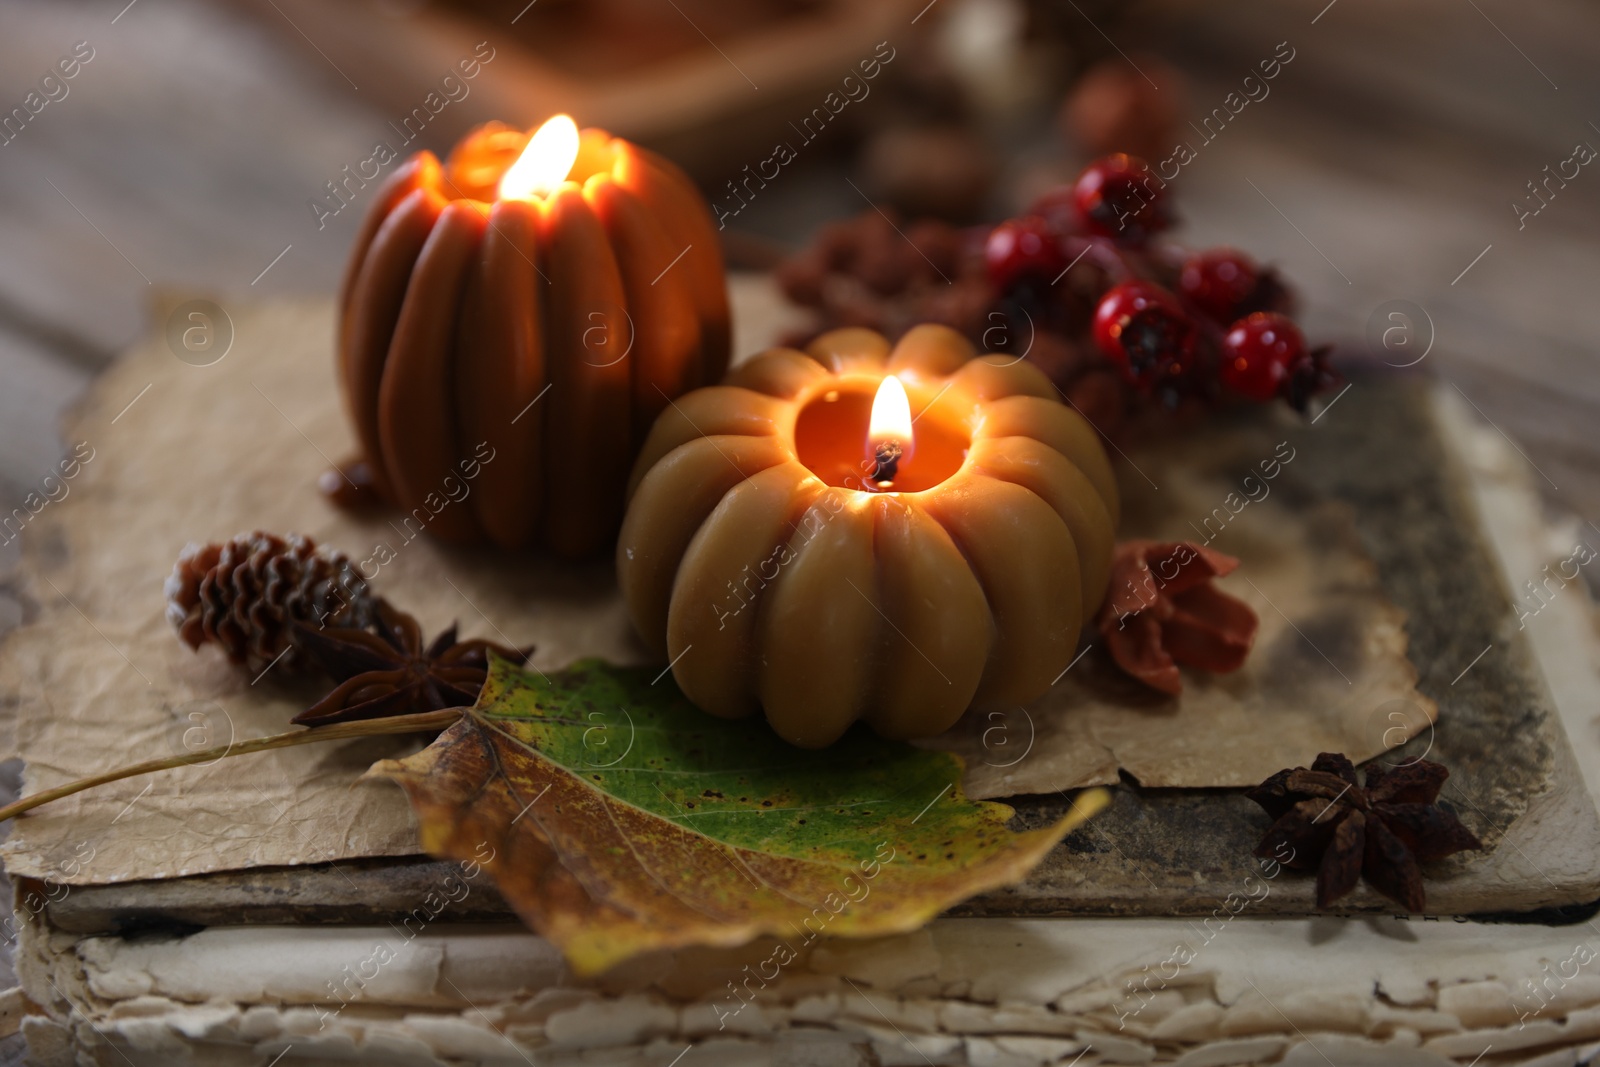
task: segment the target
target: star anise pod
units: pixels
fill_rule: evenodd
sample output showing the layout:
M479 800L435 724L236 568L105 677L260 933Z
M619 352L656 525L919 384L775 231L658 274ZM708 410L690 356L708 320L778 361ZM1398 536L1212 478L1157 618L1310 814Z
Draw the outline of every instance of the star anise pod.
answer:
M454 624L425 646L421 626L414 617L381 600L372 630L318 629L298 623L297 643L340 684L330 693L291 721L306 727L473 705L486 678L490 651L519 665L524 663L533 649L517 650L479 639L458 641Z
M1425 909L1425 894L1419 864L1483 846L1453 813L1435 803L1450 771L1440 764L1420 759L1395 766L1372 764L1366 770L1365 785L1359 784L1351 761L1341 754L1321 753L1310 768L1283 769L1245 794L1276 820L1254 852L1257 857L1272 858L1293 869L1317 870L1317 906L1324 910L1353 889L1362 877L1377 891L1415 913Z

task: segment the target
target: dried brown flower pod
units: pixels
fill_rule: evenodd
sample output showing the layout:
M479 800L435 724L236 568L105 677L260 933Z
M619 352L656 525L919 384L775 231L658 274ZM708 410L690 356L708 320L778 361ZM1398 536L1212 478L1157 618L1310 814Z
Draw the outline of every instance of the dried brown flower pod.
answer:
M1211 580L1235 570L1239 560L1191 542L1162 542L1134 540L1118 544L1113 555L1110 590L1096 620L1115 661L1125 672L1152 688L1176 696L1183 690L1179 664L1220 674L1239 669L1252 646L1259 619L1247 604L1213 587Z
M1154 56L1140 53L1134 61L1118 55L1099 61L1084 73L1061 106L1060 125L1069 140L1075 139L1094 156L1124 152L1156 161L1170 155L1180 139L1180 128L1187 103L1186 81L1176 68Z
M921 323L949 325L983 348L993 340L984 336L996 294L985 272L981 251L970 232L935 219L918 219L901 224L871 208L855 218L825 225L807 246L778 264L774 274L788 299L818 312L818 327L796 333L784 341L802 347L820 332L841 326L861 326L895 338Z

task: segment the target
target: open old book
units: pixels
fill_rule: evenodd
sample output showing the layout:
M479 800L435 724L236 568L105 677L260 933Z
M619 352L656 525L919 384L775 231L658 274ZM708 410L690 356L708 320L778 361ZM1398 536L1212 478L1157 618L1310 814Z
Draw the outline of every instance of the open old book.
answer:
M1538 514L1512 473L1498 483L1470 471L1481 444L1423 381L1357 377L1352 396L1315 425L1265 418L1228 427L1198 447L1140 449L1122 468L1129 507L1122 536L1183 536L1191 522L1247 564L1228 585L1263 617L1262 643L1245 673L1191 684L1180 705L1129 692L1090 650L1054 691L1001 723L971 717L938 742L964 756L972 795L1008 797L1024 822L1056 816L1079 785L1123 782L1111 811L1068 839L1023 885L970 902L965 918L874 948L830 942L772 977L746 978L774 949L677 953L581 988L564 981L558 955L518 927L487 881L420 856L413 818L399 789L357 779L372 762L416 750L417 739L379 738L230 759L73 796L20 819L3 853L22 890L22 980L57 1029L93 1026L134 1047L203 1049L211 1041L279 1048L390 1047L425 1057L521 1060L523 1049L635 1044L663 1063L693 1040L806 1025L912 1056L964 1042L1111 1058L1220 1043L1275 1056L1303 1029L1398 1047L1427 1042L1447 1057L1522 1014L1570 1038L1600 994L1575 979L1516 1010L1434 986L1489 975L1508 990L1572 948L1560 930L1395 923L1366 888L1346 901L1369 921L1252 919L1312 913L1309 881L1289 876L1243 885L1262 817L1236 790L1325 749L1398 760L1430 753L1453 768L1447 797L1489 847L1450 862L1428 890L1440 914L1523 911L1600 897L1600 824L1577 761L1539 661L1559 691L1593 682L1594 653L1582 591L1555 598L1522 629L1501 568L1535 575L1546 560L1531 550ZM554 668L586 654L643 663L605 563L578 569L446 549L384 520L338 513L314 489L317 475L351 448L332 378L330 306L298 303L236 310L236 348L209 368L180 363L156 337L108 371L74 417L66 438L87 448L69 494L35 515L17 585L33 606L24 626L6 637L0 669L31 791L136 759L278 732L316 694L272 678L243 678L210 649L191 654L162 617L161 584L183 544L257 528L303 532L360 558L386 547L380 583L434 629L459 619L464 633L537 648L535 664ZM763 279L734 281L740 355L782 332L784 312ZM1240 498L1232 482L1274 454L1280 464L1269 493ZM1297 1006L1281 1018L1251 999L1250 983ZM1312 975L1289 947L1328 937ZM1404 965L1377 950L1395 939L1421 940ZM1143 916L1136 921L1020 919L1064 914ZM240 952L261 965L232 973ZM143 388L144 403L112 421Z

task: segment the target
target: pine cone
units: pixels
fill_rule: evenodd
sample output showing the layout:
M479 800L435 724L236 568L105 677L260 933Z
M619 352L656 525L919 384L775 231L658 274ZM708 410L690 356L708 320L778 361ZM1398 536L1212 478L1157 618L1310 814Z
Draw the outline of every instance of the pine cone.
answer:
M211 640L219 644L229 659L255 673L275 664L292 671L309 664L296 646L295 621L313 628L370 628L380 601L346 555L295 533L283 538L261 531L238 535L226 543L190 544L184 549L164 587L168 617L184 642L194 649Z

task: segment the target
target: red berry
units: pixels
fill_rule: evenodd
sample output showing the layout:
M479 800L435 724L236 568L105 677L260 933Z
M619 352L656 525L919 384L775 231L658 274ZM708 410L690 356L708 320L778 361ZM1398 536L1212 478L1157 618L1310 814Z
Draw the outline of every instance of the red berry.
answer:
M1086 232L1109 238L1120 244L1141 245L1152 235L1169 227L1172 222L1164 185L1143 160L1121 153L1100 158L1084 170L1073 187L1073 199L1079 223Z
M1092 330L1097 346L1116 364L1126 380L1143 390L1178 386L1189 377L1194 367L1197 344L1196 325L1172 294L1152 283L1140 279L1114 285L1101 299L1095 311Z
M1254 262L1242 252L1227 248L1218 248L1194 255L1183 264L1179 281L1179 291L1197 307L1219 322L1227 323L1236 320L1256 293L1261 274Z
M1107 356L1116 359L1123 355L1121 335L1131 317L1136 313L1152 308L1181 314L1181 307L1169 292L1152 282L1136 279L1112 286L1101 298L1096 308L1092 329L1095 342Z
M1245 398L1258 402L1266 402L1281 394L1295 369L1307 359L1305 340L1298 327L1284 315L1273 312L1256 312L1234 323L1224 338L1220 377L1224 385Z
M1008 289L1023 279L1041 279L1047 284L1055 279L1067 265L1058 235L1045 219L1037 216L1025 216L1004 221L990 233L985 248L985 257L990 278L1002 289Z

